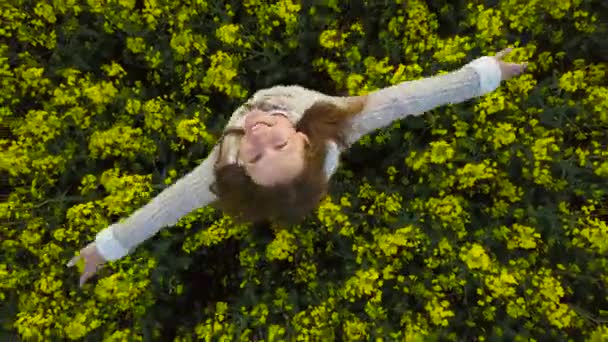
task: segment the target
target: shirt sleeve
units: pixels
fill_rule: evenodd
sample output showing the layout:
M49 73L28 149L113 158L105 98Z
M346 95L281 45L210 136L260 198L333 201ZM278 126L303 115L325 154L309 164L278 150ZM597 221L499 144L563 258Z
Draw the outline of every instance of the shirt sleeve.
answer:
M500 85L501 77L501 72L499 64L495 58L486 56L476 59L458 70L445 74L412 81L408 81L372 92L366 96L366 102L363 110L352 119L350 129L347 135L347 141L350 145L365 135L389 125L393 122L410 115L418 115L442 105L459 103L485 94L494 90Z
M215 146L207 158L192 171L164 190L147 204L136 211L124 221L111 225L98 233L95 240L98 251L106 260L111 261L119 259L128 254L140 244L157 233L162 228L174 225L180 219L194 210L210 204L216 200L216 196L211 192L210 187L214 180L213 166L218 154L219 146Z

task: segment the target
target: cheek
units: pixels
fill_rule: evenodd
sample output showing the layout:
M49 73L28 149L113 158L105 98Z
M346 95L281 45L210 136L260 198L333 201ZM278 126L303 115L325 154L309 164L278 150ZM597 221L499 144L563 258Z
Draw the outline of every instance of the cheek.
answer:
M298 173L304 166L304 151L302 145L298 142L293 142L290 147L282 151L282 160L285 167L290 170L292 174Z
M271 144L276 146L277 145L278 145L290 140L290 136L287 134L282 133L282 134L274 134L271 140Z
M243 138L241 141L239 148L239 154L238 152L239 157L243 157L245 158L250 155L251 147L250 143L249 142L246 138Z
M292 138L292 153L297 155L300 156L304 156L307 143L306 139L304 139L301 135L297 134Z
M297 133L297 132L294 127L290 122L284 120L279 122L275 125L276 129L283 135L292 135Z

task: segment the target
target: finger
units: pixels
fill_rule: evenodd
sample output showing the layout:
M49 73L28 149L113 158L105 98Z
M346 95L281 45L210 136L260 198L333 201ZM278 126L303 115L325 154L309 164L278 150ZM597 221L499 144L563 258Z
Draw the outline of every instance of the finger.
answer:
M66 265L67 267L71 267L75 265L76 265L76 264L80 259L80 255L76 255L78 256L74 256Z
M93 274L93 273L86 271L81 275L79 282L79 286L82 287L86 282Z
M495 57L498 59L502 59L507 55L514 49L512 48L507 48L502 50L497 53L496 53Z
M85 282L89 279L95 275L103 266L104 265L94 264L88 263L85 267L85 268L80 278L80 286L82 287Z

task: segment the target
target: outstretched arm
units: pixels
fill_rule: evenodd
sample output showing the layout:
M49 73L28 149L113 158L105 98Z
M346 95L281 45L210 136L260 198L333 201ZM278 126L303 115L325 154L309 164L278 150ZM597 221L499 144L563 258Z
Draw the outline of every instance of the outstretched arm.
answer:
M157 233L162 228L173 225L184 216L194 210L212 203L217 198L210 190L210 186L214 180L213 166L219 151L219 146L215 146L207 158L191 172L160 193L147 204L135 212L122 222L116 223L104 229L97 234L95 241L81 250L80 255L75 257L67 265L72 266L82 257L85 261L85 268L80 280L81 285L94 274L98 266L106 261L113 261L121 258L128 254L143 242Z
M487 56L476 59L458 70L445 74L413 81L409 81L375 91L365 96L365 105L360 113L353 118L347 137L347 143L352 144L365 135L389 125L393 122L410 115L418 115L442 105L459 103L488 93L496 89L500 84L501 80L505 80L517 75L525 70L526 64L505 63L501 59L512 50L506 49L493 56Z

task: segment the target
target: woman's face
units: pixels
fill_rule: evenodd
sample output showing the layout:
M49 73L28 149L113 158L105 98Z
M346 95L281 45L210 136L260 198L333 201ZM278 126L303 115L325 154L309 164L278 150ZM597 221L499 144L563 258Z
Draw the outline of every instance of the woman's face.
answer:
M305 150L308 139L306 135L297 131L289 119L280 113L266 112L259 110L254 110L246 115L244 127L245 133L241 141L239 152L239 160L255 183L264 186L269 186L289 183L303 171L305 166Z

